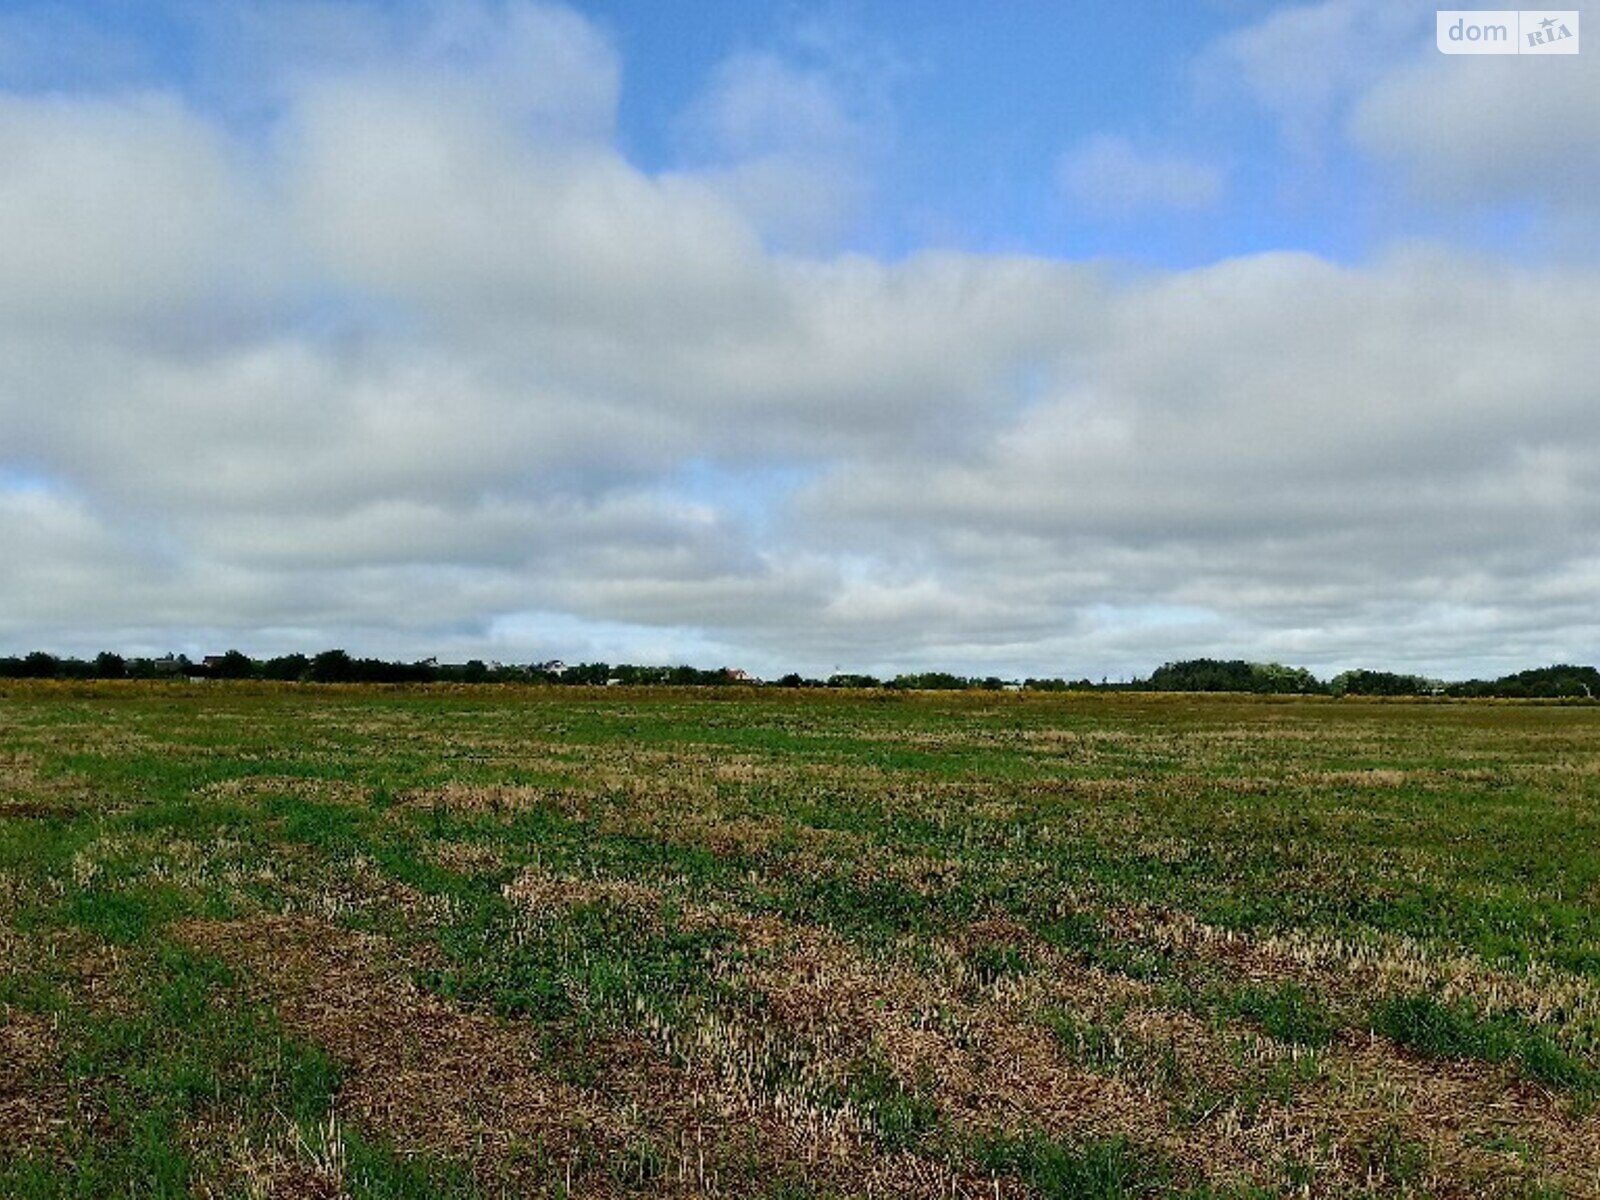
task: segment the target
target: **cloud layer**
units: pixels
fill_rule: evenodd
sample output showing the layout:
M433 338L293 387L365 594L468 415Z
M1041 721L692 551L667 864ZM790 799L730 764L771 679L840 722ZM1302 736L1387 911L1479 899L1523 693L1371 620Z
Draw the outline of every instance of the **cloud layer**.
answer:
M1189 210L1213 206L1223 194L1223 173L1216 166L1175 155L1141 151L1124 138L1099 134L1063 156L1058 168L1058 179L1069 200L1090 211L1113 215L1127 215L1150 210Z
M0 96L0 547L0 641L13 647L281 650L339 644L370 653L720 660L761 670L922 667L1100 675L1199 652L1448 671L1594 656L1600 560L1599 274L1416 245L1352 266L1287 251L1138 276L1061 260L928 250L892 261L817 249L829 224L869 190L870 133L826 79L762 54L731 57L682 119L699 161L653 174L628 161L613 134L623 67L605 33L566 8L455 6L422 23L368 14L312 54L279 22L280 59L255 62L264 125L155 89ZM1460 85L1402 64L1348 100L1356 142L1430 186L1477 194L1496 169L1450 148L1447 131L1413 117ZM1069 160L1068 182L1132 206L1209 204L1221 186L1213 169L1101 139ZM1552 172L1539 194L1573 208L1582 195L1535 145L1525 173Z

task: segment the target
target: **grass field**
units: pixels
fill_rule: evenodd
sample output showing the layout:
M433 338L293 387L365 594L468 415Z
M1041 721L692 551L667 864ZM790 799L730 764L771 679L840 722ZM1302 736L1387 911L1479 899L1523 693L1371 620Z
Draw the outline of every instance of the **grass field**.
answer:
M0 1197L568 1195L1206 1197L1401 1195L1600 1196L1600 708L1121 695L939 694L36 684L0 688Z

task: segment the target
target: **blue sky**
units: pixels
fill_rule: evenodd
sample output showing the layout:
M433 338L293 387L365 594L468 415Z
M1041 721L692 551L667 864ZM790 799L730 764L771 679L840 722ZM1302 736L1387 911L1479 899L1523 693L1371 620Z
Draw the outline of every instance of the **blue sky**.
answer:
M576 8L614 48L623 69L614 132L617 148L643 171L658 172L715 162L719 151L692 130L694 111L719 69L740 56L772 59L831 88L842 116L857 124L871 178L870 198L826 246L897 258L931 245L1169 267L1196 266L1231 255L1293 247L1348 261L1359 260L1404 237L1440 238L1502 250L1538 248L1527 199L1441 208L1398 193L1389 177L1334 136L1313 147L1291 146L1225 47L1294 5L1222 0L1124 13L1091 5L1017 3L1001 14L966 3L629 3L613 0ZM283 102L263 77L300 59L325 65L339 60L310 27L294 33L294 9L387 15L394 30L423 31L450 3L266 4L20 2L4 8L0 78L18 95L169 89L242 134L269 135ZM1143 156L1185 158L1219 173L1218 199L1192 208L1094 206L1061 195L1061 157L1071 149L1103 137L1123 139ZM1432 50L1432 10L1402 3L1381 20L1356 11L1351 33L1328 42L1329 57L1367 55L1376 66ZM276 24L283 42L264 53L251 39Z
M1217 1L1127 13L1085 5L1023 3L998 14L980 5L957 3L613 3L578 6L615 47L624 71L617 112L616 145L644 171L666 171L715 156L684 127L709 78L733 56L773 56L797 72L825 78L872 145L873 204L855 217L838 244L864 252L897 257L934 242L968 249L1070 257L1107 256L1155 265L1193 266L1231 254L1293 246L1350 259L1397 235L1441 232L1437 213L1397 208L1355 157L1330 144L1315 162L1287 156L1269 115L1252 106L1216 50L1218 43L1271 13L1271 4ZM273 112L272 102L250 86L263 64L223 5L155 3L13 4L6 20L38 31L26 40L34 53L5 57L7 80L19 91L171 87L201 111L247 126ZM1110 132L1148 151L1201 159L1227 174L1226 202L1187 212L1147 211L1124 215L1074 205L1061 196L1057 163L1065 149ZM396 3L359 6L392 14L397 24L417 28L449 4ZM1394 47L1431 46L1432 26L1419 8ZM1442 232L1473 235L1474 227L1458 222Z
M0 5L0 530L20 564L0 585L0 643L69 651L347 648L392 655L726 662L760 671L939 667L1006 674L1122 675L1200 653L1464 675L1598 654L1589 600L1600 574L1600 435L1594 389L1600 84L1590 56L1447 58L1433 47L1433 8L1368 0L1151 6L919 3L224 2Z

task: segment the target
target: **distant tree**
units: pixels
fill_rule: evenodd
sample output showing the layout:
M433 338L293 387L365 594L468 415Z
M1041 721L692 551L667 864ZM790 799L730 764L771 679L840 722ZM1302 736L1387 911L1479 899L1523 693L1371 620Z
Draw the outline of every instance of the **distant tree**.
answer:
M1521 671L1496 680L1494 685L1495 695L1552 698L1600 697L1600 673L1593 667L1558 664L1552 666Z
M60 671L61 661L55 656L39 650L26 654L22 661L21 672L23 678L55 678Z
M341 649L333 649L318 654L310 661L308 678L315 682L349 682L355 678L355 663L347 652Z
M833 688L878 688L883 686L882 681L876 677L869 674L857 673L834 673L826 682L826 686Z
M1165 664L1152 673L1147 685L1151 690L1189 692L1244 692L1281 694L1296 693L1317 693L1324 690L1320 682L1308 671L1275 663L1253 663L1242 660L1218 660L1204 658Z
M946 672L926 672L917 674L903 674L896 677L889 686L899 689L910 690L962 690L971 686L971 680Z
M255 673L256 665L248 656L235 649L229 649L211 669L212 676L222 679L243 679L252 677Z
M298 681L307 677L310 667L310 660L303 654L296 653L267 659L261 666L261 674L265 679L285 681Z
M1152 689L1160 691L1249 691L1251 680L1250 664L1243 660L1217 660L1203 658L1163 664L1152 673L1148 682Z
M123 656L107 651L102 651L97 656L94 663L94 673L97 678L108 679L118 679L125 678L128 673L127 664Z
M1264 693L1283 694L1319 694L1326 690L1322 684L1310 671L1277 663L1251 664L1252 684L1251 690Z
M1330 682L1329 689L1334 695L1401 696L1413 696L1427 694L1431 689L1427 681L1417 676L1363 669L1343 672Z

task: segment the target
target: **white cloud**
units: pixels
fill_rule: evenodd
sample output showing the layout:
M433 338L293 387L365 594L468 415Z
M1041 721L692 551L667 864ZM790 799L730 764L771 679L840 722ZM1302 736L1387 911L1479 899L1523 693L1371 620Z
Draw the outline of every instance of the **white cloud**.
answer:
M801 66L771 52L744 51L723 60L678 122L679 136L696 175L746 215L770 243L786 247L818 247L835 239L870 196L869 163L884 143L882 101L843 71L825 65Z
M608 145L530 143L488 94L455 87L429 88L410 78L320 84L303 92L291 126L287 167L295 189L299 217L323 262L350 284L418 304L437 316L468 321L518 321L535 312L582 327L599 315L635 330L643 324L668 334L678 320L704 321L708 300L737 303L758 265L759 245L751 229L733 209L691 176L652 178L632 169Z
M1433 54L1432 15L1436 6L1416 0L1319 0L1315 3L1274 6L1261 18L1220 38L1198 59L1197 74L1204 91L1218 91L1239 86L1273 117L1287 146L1298 155L1320 157L1352 101L1398 63L1415 59L1423 49Z
M1600 172L1600 71L1589 57L1452 57L1437 55L1388 75L1363 96L1351 116L1350 133L1358 147L1399 171L1408 183L1424 197L1477 206L1524 200L1546 201L1564 212L1581 208L1593 213Z
M804 70L771 53L742 52L722 61L686 117L689 133L732 157L750 157L781 152L804 155L854 152L866 135L859 121L849 113L838 85L820 70Z
M372 77L375 82L400 77L427 90L463 86L490 96L507 112L544 138L605 139L613 132L620 89L620 61L604 30L565 4L510 0L459 0L393 4L372 0L231 0L227 3L199 6L187 14L205 53L196 64L197 85L220 109L234 116L270 114L295 103L300 90L320 80Z
M243 184L238 162L223 136L172 98L148 92L100 99L53 95L24 97L0 95L0 280L0 311L10 323L51 320L75 323L160 318L225 295L233 300L270 278L274 234Z
M1209 90L1237 85L1274 120L1287 146L1299 157L1318 162L1351 146L1384 169L1384 180L1398 180L1411 199L1445 211L1505 211L1508 205L1531 205L1582 236L1567 241L1582 246L1592 232L1600 173L1600 69L1587 57L1448 56L1438 53L1433 36L1434 5L1386 0L1320 0L1316 3L1281 7L1219 39L1200 56L1199 77Z
M16 567L0 576L0 634L11 646L292 649L339 643L371 653L640 658L711 655L759 668L908 667L1100 673L1200 651L1444 668L1593 656L1592 584L1600 574L1600 361L1586 320L1600 305L1594 272L1520 269L1434 249L1346 267L1303 253L1263 255L1129 279L1038 258L922 253L899 260L773 253L752 213L699 171L641 172L601 132L615 87L603 37L552 17L557 43L597 49L585 74L536 104L482 65L523 9L442 36L420 25L404 60L378 71L356 51L285 84L283 121L264 142L159 95L0 99L0 136L22 166L0 181L0 482L0 536ZM751 117L731 146L830 144L826 102L783 133ZM576 124L528 119L572 92Z
M1216 204L1224 190L1224 176L1218 167L1180 156L1140 150L1125 138L1098 134L1062 156L1057 169L1058 182L1068 198L1081 207L1105 214L1133 214L1151 211L1202 209Z
M1579 652L1596 631L1593 619L1565 600L1544 605L1552 577L1596 554L1600 494L1600 436L1592 385L1600 358L1584 334L1585 315L1600 301L1600 279L1469 265L1441 255L1402 256L1368 269L1339 268L1310 256L1266 256L1166 276L1107 297L1110 321L1095 339L1069 346L1056 393L1020 413L968 458L934 464L915 456L844 466L807 496L808 509L831 530L859 529L857 546L889 538L939 562L944 586L974 592L987 585L1069 625L1098 603L1120 609L1162 604L1216 615L1221 621L1183 649L1247 649L1285 628L1315 629L1298 653L1325 662L1408 653L1379 634L1401 612L1451 601L1491 628L1505 628L1537 608L1547 637Z

